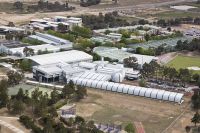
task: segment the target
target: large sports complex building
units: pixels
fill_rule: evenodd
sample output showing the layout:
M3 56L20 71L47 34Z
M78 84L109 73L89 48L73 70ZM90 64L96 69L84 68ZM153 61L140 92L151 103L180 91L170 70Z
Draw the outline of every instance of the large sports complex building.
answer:
M130 76L130 73L134 74L134 71L127 68L124 68L123 64L111 64L108 62L103 60L92 62L92 56L84 52L76 50L68 51L48 54L29 57L26 58L33 61L33 76L37 81L42 82L48 83L57 82L67 82L71 80L77 85L80 85L97 89L109 91L126 94L130 95L141 96L154 99L169 101L179 103L183 103L183 94L174 92L172 92L150 88L139 87L130 85L122 84L123 81L126 76Z

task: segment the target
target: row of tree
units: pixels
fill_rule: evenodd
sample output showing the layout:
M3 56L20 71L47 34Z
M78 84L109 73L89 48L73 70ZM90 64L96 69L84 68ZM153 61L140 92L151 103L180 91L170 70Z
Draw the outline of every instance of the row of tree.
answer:
M200 18L198 17L195 18L191 17L184 17L182 18L177 18L168 20L162 19L159 20L154 24L158 24L157 25L162 27L173 26L177 26L181 24L195 24L199 25L200 23Z
M120 18L117 11L113 11L115 12L107 13L104 15L101 13L100 12L98 16L94 15L82 15L81 17L83 21L83 24L87 27L88 27L93 30L94 29L101 29L111 27L115 27L126 26L130 25L127 20L123 19Z
M176 47L175 45L176 50L183 51L181 50L195 51L197 50L200 51L200 39L195 38L190 42L189 43L186 39L186 41L182 41L180 40L178 41Z
M75 7L69 6L67 1L65 4L61 4L59 1L55 1L54 3L46 1L40 0L39 0L37 4L38 5L32 5L24 6L23 2L20 1L16 1L13 5L14 8L18 10L22 11L24 10L29 12L44 11L66 11L75 9Z
M33 121L35 120L30 117L25 115L21 115L19 121L23 124L24 124L26 128L31 129L33 133L72 133L76 132L95 133L104 133L95 127L97 126L94 125L94 121L87 121L83 118L79 116L77 116L73 119L74 118L70 118L70 119L66 121L62 119L58 120L55 119L55 118L48 115L42 117L37 121ZM36 125L38 125L39 123L40 127Z
M183 86L183 87L187 84L185 83L193 82L199 85L200 87L200 76L197 74L192 75L192 73L187 69L183 69L177 70L174 68L159 65L157 62L153 61L148 64L146 63L144 64L142 70L141 68L141 73L143 78L149 80L155 79L156 81L169 82L173 84L175 87L175 84L179 84Z
M159 55L170 52L179 51L187 50L188 51L200 51L200 39L196 38L194 38L190 43L188 40L184 41L179 40L175 46L170 46L166 44L163 44L159 46L156 48L149 47L148 49L145 49L141 47L137 47L136 49L136 53L138 54L149 55L156 56L154 55Z

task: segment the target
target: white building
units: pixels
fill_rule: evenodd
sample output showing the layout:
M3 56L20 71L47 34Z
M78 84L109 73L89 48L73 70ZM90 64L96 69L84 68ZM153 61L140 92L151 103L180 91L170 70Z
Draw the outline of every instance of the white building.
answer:
M51 29L56 31L58 30L57 28L59 24L61 24L65 25L68 30L72 30L73 26L80 26L81 28L82 24L82 18L72 17L56 16L52 18L50 18L36 19L32 19L30 22L30 26L32 26L34 28L42 30L46 30Z
M142 67L144 63L149 63L154 60L157 60L158 58L154 56L142 55L138 54L134 54L127 52L124 51L115 47L105 47L99 46L101 47L96 47L93 49L93 53L94 52L100 56L103 57L107 57L114 60L118 60L119 62L123 63L123 61L125 58L134 57L137 59L137 62L140 68Z
M28 48L33 49L35 55L37 55L39 51L43 52L46 51L56 53L54 52L59 52L60 50L60 48L49 44L45 44L41 45L29 46L25 46ZM13 55L17 55L23 57L25 57L24 52L23 52L25 47L24 45L24 47L20 47L14 48L9 49L9 54Z
M84 52L76 50L72 50L68 51L55 53L46 54L42 55L39 55L28 57L25 58L32 60L33 61L33 65L43 65L59 63L59 62L64 63L70 63L75 64L81 62L91 62L93 59L94 58L90 55Z
M51 35L47 34L43 34L43 33L36 32L36 35L31 35L27 38L34 39L36 39L44 42L48 44L54 45L61 48L66 50L67 49L72 49L73 45L73 43L67 40Z

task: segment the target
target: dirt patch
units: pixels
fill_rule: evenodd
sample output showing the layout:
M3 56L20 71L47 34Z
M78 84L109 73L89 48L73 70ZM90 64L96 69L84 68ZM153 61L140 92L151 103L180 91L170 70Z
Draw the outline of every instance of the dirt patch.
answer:
M137 121L142 122L146 131L148 131L148 133L155 133L163 131L164 129L170 125L171 122L177 118L185 108L185 103L187 103L187 101L181 105L180 105L173 103L166 102L139 97L126 95L122 95L117 93L113 93L104 91L100 91L92 89L88 89L88 98L85 99L78 103L77 104L77 113L84 116L86 119L91 120L91 119L97 122L98 123L111 123L120 124L123 126L127 124L129 122L133 122Z

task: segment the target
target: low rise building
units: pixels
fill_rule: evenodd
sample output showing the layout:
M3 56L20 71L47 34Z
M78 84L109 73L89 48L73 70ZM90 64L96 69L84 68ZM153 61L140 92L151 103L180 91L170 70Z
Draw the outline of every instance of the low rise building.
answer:
M73 43L67 40L51 35L47 34L43 34L43 33L36 32L36 33L35 35L31 35L27 38L33 39L36 39L44 42L48 44L54 45L61 48L66 50L68 49L72 49L73 45Z
M59 63L59 62L64 63L68 63L75 64L81 62L91 62L93 59L94 58L90 55L84 52L76 50L72 50L68 51L60 52L47 54L41 55L39 55L28 57L25 58L29 59L33 61L33 66L38 65L43 65Z
M100 56L103 57L107 57L113 60L117 60L121 63L123 63L123 61L125 58L134 57L137 59L137 62L139 66L139 68L143 68L142 67L144 63L149 63L154 60L157 60L158 58L154 56L142 55L138 54L134 54L127 52L124 51L120 49L113 47L103 47L99 46L101 47L96 47L93 49L93 53L94 52Z

